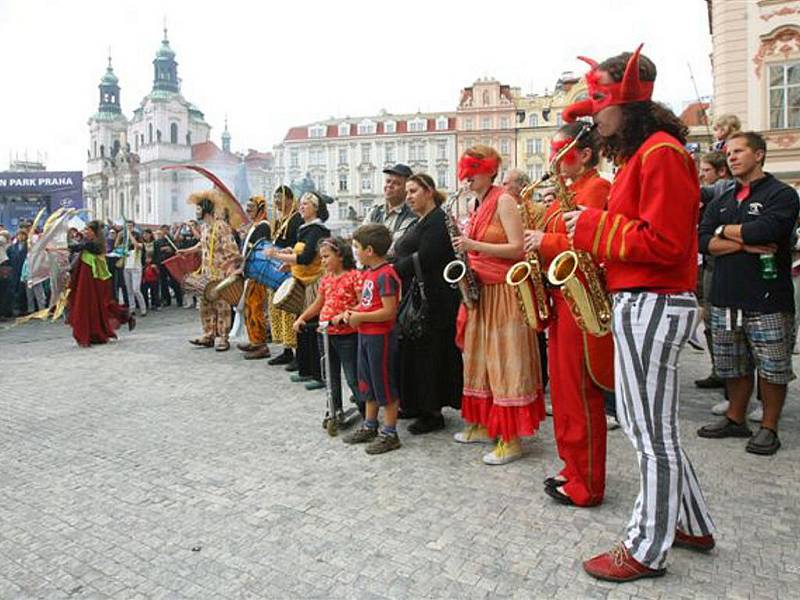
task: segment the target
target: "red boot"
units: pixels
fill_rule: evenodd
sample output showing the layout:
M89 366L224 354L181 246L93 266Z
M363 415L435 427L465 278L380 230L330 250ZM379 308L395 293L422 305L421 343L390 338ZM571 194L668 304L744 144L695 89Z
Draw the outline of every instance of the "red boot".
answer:
M621 542L612 547L610 551L591 558L583 563L584 570L590 575L598 579L615 582L626 582L644 578L662 577L666 572L666 568L658 569L651 569L640 563L631 557L625 545Z

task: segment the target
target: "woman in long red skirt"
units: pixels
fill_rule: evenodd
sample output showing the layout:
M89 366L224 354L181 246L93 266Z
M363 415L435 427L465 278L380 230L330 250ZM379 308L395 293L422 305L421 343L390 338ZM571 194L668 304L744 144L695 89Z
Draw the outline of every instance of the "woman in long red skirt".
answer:
M113 297L110 272L106 263L102 224L95 220L88 224L84 233L84 242L71 248L76 254L73 263L70 286L68 323L72 326L74 338L81 347L88 347L92 344L106 343L111 338L116 338L116 331L122 324L127 323L130 331L134 328L136 323L128 308L117 303Z

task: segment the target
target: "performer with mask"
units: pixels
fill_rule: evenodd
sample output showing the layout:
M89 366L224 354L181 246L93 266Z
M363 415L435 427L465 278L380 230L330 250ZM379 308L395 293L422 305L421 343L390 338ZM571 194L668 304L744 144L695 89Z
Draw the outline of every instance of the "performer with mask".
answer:
M245 353L244 358L250 360L267 358L271 355L267 342L268 312L266 286L250 278L245 284L244 319L249 341L245 344L237 344L237 348ZM252 223L245 235L242 250L242 256L245 261L258 242L271 239L270 227L266 213L266 202L263 196L253 196L248 201L246 211Z
M613 295L612 331L615 345L615 389L619 421L636 449L640 471L640 488L625 539L609 551L584 562L584 569L595 578L619 582L664 575L667 552L675 545L702 552L714 548L714 526L692 465L681 447L678 424L679 385L678 370L679 355L692 331L698 312L695 295L697 243L696 228L700 197L696 166L684 147L687 129L669 109L651 101L656 73L655 64L640 54L641 46L633 53L623 53L599 63L583 58L592 68L586 77L590 97L567 108L564 115L568 122L590 114L596 123L604 155L619 167L608 201L608 210L590 206L563 215L575 247L590 252L598 261L605 261L607 287Z
M200 224L200 240L194 247L178 250L179 253L202 252L201 266L199 270L186 276L185 285L196 290L204 289L209 281L224 279L226 265L235 261L238 256L238 248L234 240L231 226L225 221L224 214L228 197L217 189L194 193L189 197L188 203L196 205L196 216ZM213 347L218 351L226 351L231 347L228 339L231 326L231 306L221 298L213 301L201 293L200 304L200 313L204 335L189 342L194 345L208 348ZM232 213L228 211L229 219Z
M613 390L613 342L610 334L597 337L584 332L578 327L567 300L559 288L551 288L554 311L548 325L548 352L551 362L551 394L555 439L564 467L557 476L545 479L545 492L556 500L567 505L592 506L601 503L604 496L606 451L606 424L603 390ZM560 176L570 182L568 192L575 194L573 201L579 205L605 209L611 184L598 174L596 167L599 158L596 134L588 133L581 137L574 148L560 160ZM571 249L562 217L563 208L559 198L548 207L543 218L543 229L525 231L525 250L538 252L545 273L552 260L560 253ZM575 139L585 126L582 122L564 125L556 134L551 144L551 157Z

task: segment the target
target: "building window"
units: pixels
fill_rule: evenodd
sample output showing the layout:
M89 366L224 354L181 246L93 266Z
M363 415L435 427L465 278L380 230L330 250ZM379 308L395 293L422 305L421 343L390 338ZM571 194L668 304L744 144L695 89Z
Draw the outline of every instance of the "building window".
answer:
M361 162L365 164L371 164L371 144L361 144Z
M97 144L96 140L93 140L93 150L92 154L95 159L97 156Z
M424 119L416 119L409 122L409 132L419 132L427 130L427 121Z
M340 173L338 179L338 192L348 192L348 180L347 173Z
M439 117L436 122L436 129L439 130L446 130L448 127L448 119L445 117Z
M348 202L338 202L338 219L344 221L342 220L347 220L348 216Z
M361 178L361 192L372 192L372 180L370 174L364 174Z
M104 157L105 155L105 147L102 143L100 146L100 157Z
M347 123L341 123L338 128L338 135L341 136L349 136L350 134L350 125Z
M447 181L447 172L446 168L439 168L437 171L437 187L442 189L446 189L448 184Z
M556 125L557 127L561 127L563 124L562 112L558 112L556 116Z
M384 132L388 134L392 134L396 133L396 122L392 121L386 121L384 124Z
M532 155L535 153L534 146L534 141L533 139L530 139L526 140L526 155Z
M538 138L534 140L534 153L539 154L541 154L543 150L542 145L542 140Z
M508 117L501 117L500 120L500 128L503 129L508 129L509 127L509 121Z
M437 141L437 159L446 159L446 150L447 152L446 141Z
M482 95L482 101L484 106L488 106L490 103L490 98L489 93L488 91L484 91Z
M295 168L299 167L299 153L297 149L292 149L290 153L290 167L294 167Z
M175 122L170 125L170 143L175 144L179 143L178 142L178 126Z
M148 123L148 143L151 144L153 143L153 127L152 123Z
M374 134L376 130L376 126L374 122L367 120L359 123L358 128L358 135L369 135Z
M473 120L470 118L466 118L468 119L464 119L464 129L468 131L472 130L473 128Z
M325 136L326 127L320 125L316 125L309 127L309 138L320 138Z
M171 193L171 212L175 214L178 210L178 193L175 189Z
M531 127L538 127L538 114L534 113L531 113L528 117L528 126Z
M509 145L509 140L504 138L505 139L501 139L500 144L500 153L503 155L508 155L509 151L510 143Z
M800 62L769 66L769 117L771 129L800 128Z
M346 148L339 148L338 151L338 164L342 165L346 165L348 163L347 150Z
M386 144L385 149L385 162L392 163L395 161L395 144L391 143L390 144Z
M489 117L482 117L481 122L481 129L491 129L491 118Z
M186 137L186 144L187 146L191 146L191 133L189 132L187 132Z
M156 130L156 139L159 144L162 140L162 133L160 129Z
M416 161L417 159L417 148L416 144L412 142L412 143L409 144L409 152L408 157L410 162L412 161ZM101 147L101 152L102 150L102 145Z
M143 146L144 146L145 143L144 138L144 133L140 134L140 145Z

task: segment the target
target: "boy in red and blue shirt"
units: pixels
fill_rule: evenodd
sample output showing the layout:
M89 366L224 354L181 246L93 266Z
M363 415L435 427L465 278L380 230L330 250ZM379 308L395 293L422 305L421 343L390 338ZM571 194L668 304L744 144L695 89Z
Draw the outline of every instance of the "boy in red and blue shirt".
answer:
M358 228L353 236L353 249L359 263L365 266L361 301L357 309L346 312L347 323L358 330L358 363L357 367L359 391L365 404L365 420L361 428L344 438L345 444L369 443L365 450L369 454L381 454L401 447L396 428L399 400L398 387L396 379L398 350L397 338L394 328L399 303L400 281L392 266L387 262L385 257L392 243L392 235L384 225L369 224ZM384 408L384 426L378 433L378 414L380 406Z

